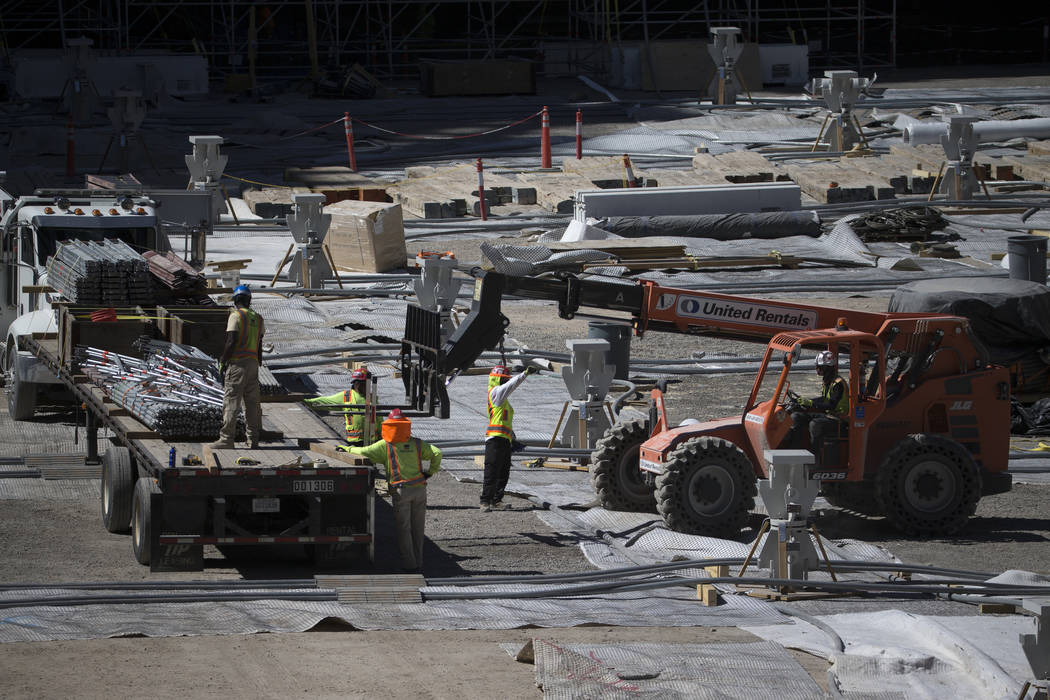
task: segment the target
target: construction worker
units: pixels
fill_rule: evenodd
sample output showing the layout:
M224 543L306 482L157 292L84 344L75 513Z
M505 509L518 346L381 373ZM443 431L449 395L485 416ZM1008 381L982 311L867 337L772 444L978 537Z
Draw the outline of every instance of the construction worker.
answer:
M822 379L822 389L820 397L798 399L797 406L791 413L793 424L785 439L785 445L788 449L801 447L801 434L808 427L811 439L811 450L821 464L823 442L826 437L835 437L849 412L848 382L838 374L836 360L832 352L825 350L818 353L816 359L816 371Z
M261 431L260 389L258 375L262 359L262 340L265 329L262 317L250 308L252 292L245 284L234 288L233 299L234 304L228 319L225 346L219 361L219 370L224 379L223 423L218 440L208 446L213 449L228 449L234 447L237 423L243 400L248 446L253 449L258 447Z
M336 405L355 404L366 410L362 412L352 412L347 408L342 408L347 446L362 446L371 444L380 438L380 428L374 405L366 397L366 389L369 376L367 369L355 369L351 375L350 389L330 395L307 399L303 402L312 405Z
M511 393L524 381L525 377L537 371L536 367L531 366L512 378L508 368L501 365L493 368L490 372L488 386L488 414L489 422L486 434L485 455L483 485L480 498L480 511L489 512L494 508L503 508L502 502L510 471L512 450L517 444L512 426L514 410L508 401Z
M393 409L382 424L381 439L365 447L351 447L346 451L366 457L375 464L384 464L386 468L386 477L393 508L402 568L408 573L422 573L423 547L427 498L425 481L438 472L441 460L441 450L411 435L411 421L402 415L401 409ZM422 460L429 460L429 468L425 473L422 469Z

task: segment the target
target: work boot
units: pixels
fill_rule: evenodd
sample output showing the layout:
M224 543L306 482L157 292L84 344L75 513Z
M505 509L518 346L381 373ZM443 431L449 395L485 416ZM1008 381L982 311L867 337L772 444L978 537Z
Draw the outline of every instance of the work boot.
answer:
M487 503L481 503L479 509L482 512L491 512L492 508L491 504Z
M501 499L492 503L492 510L505 510L509 508L509 505L504 503Z
M232 449L236 446L233 441L225 441L221 439L207 445L207 447L213 450L222 449Z

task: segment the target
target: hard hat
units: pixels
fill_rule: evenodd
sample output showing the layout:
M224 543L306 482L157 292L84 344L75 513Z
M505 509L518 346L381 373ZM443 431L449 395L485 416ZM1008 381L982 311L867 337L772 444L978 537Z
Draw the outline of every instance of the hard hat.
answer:
M383 440L390 443L407 442L411 436L411 423L409 419L405 418L401 410L394 408L381 425L381 435Z
M490 372L490 377L505 377L509 378L511 375L509 370L506 366L496 365Z
M352 382L365 381L368 379L368 374L367 370L363 369L357 369L352 371L351 380Z
M252 295L251 291L249 287L245 285L239 285L234 289L233 294L234 299L239 296L246 296L250 299Z
M816 367L834 367L836 364L835 358L832 352L826 350L818 353L816 357Z

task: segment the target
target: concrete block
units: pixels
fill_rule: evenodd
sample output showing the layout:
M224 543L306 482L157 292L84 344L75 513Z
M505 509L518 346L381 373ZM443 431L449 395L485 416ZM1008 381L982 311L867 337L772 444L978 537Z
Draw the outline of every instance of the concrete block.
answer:
M512 190L512 203L517 204L524 205L537 203L537 193L535 188L525 187L514 187Z
M458 217L465 216L468 210L467 205L466 199L460 198L456 198L452 200L454 206L455 216Z
M433 219L446 218L442 202L425 202L423 205L425 219Z

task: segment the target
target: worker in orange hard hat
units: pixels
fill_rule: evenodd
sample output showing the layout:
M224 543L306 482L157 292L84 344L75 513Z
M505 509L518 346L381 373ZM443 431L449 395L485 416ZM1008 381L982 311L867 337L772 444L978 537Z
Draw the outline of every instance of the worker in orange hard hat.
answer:
M369 374L367 369L355 369L351 375L350 389L330 395L307 399L303 402L313 406L334 406L343 412L346 441L348 446L361 446L370 444L379 438L380 432L375 406L368 390Z
M511 452L517 443L513 429L513 408L509 402L510 395L524 380L528 375L538 371L536 367L530 366L524 371L512 377L507 366L497 365L490 371L488 386L488 414L489 420L486 436L483 485L480 498L480 511L487 512L503 506L502 500L509 477L511 462Z
M366 457L374 463L386 465L386 476L391 496L400 555L403 569L409 572L422 573L425 520L427 498L425 481L438 472L441 461L441 450L411 435L411 421L402 414L401 409L393 409L382 424L382 439L364 447L350 447L348 452ZM422 460L429 460L429 469L422 471Z

